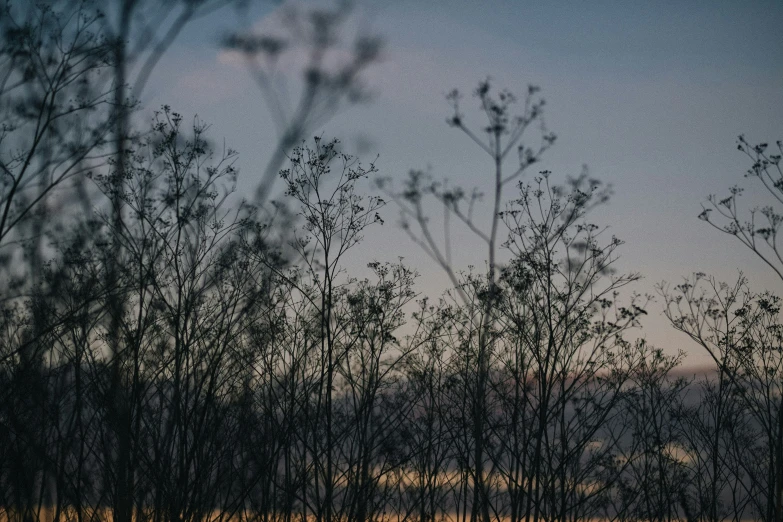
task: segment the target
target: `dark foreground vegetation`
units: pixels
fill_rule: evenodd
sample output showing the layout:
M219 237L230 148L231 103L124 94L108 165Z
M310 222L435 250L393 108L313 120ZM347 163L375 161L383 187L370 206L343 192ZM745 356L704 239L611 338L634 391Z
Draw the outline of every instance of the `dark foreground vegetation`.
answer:
M726 285L700 273L677 287L661 286L658 304L623 290L640 276L618 273L614 265L622 242L589 220L590 210L608 199L610 190L586 174L566 181L534 167L556 138L545 130L536 138L544 105L532 86L520 101L482 81L474 94L486 126L473 131L454 91L450 124L488 158L487 199L413 171L402 186L376 175L376 167L342 153L339 142L310 135L339 108L362 100L361 74L377 57L379 41L363 36L348 61L336 67L324 65L345 19L341 10L303 15L291 37L311 52L296 110L285 112L263 66L291 43L247 34L230 35L223 44L246 56L281 135L250 202L231 195L237 180L233 151L212 148L205 125L164 107L151 117L135 103L159 59L184 26L230 2L118 0L105 6L70 0L29 6L24 2L5 4L0 13L0 284L0 521L98 521L410 521L747 520L783 521L783 364L779 297L751 291L743 279ZM401 213L404 230L448 275L454 287L437 300L417 294L414 271L400 262L368 260L369 280L346 275L346 261L364 234L382 231L383 209ZM779 205L743 215L735 188L725 200L711 199L701 218L741 241L780 275ZM635 339L639 317L662 302L670 322L713 356L715 368L703 375L684 379L680 360ZM749 176L783 204L780 151L740 139L739 149L750 157ZM463 272L451 262L451 237L439 235L430 213L469 231L486 251L486 266ZM268 199L276 176L286 193L275 203Z

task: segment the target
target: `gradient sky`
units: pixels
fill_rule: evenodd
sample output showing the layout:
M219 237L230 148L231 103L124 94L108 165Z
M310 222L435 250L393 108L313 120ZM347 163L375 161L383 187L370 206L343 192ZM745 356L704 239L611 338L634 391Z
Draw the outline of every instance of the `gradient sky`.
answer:
M492 164L462 135L444 123L450 111L443 94L455 87L469 94L479 80L490 76L496 85L523 94L529 83L540 85L547 101L546 122L559 139L538 167L551 170L556 181L578 173L585 163L593 176L614 185L615 195L608 205L594 212L592 220L623 240L619 268L645 275L635 291L654 293L654 284L666 280L676 284L692 272L702 271L730 282L743 270L754 288L783 292L783 283L736 241L696 219L707 194L726 195L728 187L741 182L749 161L736 150L736 136L743 132L750 142L783 140L783 2L723 1L575 2L372 0L359 4L358 19L386 38L385 58L366 76L378 95L373 103L343 112L318 133L342 139L350 152L360 140L370 144L367 161L376 157L380 173L401 181L409 169L430 167L435 177L447 178L454 184L489 188ZM227 10L190 26L160 64L142 100L148 110L166 103L186 116L196 114L212 124L211 137L239 150L240 192L250 193L272 149L274 132L258 90L245 69L216 47L221 34L238 24L236 13ZM421 273L418 290L435 298L448 283L432 262L395 227L397 211L390 205L383 212L387 224L371 232L348 266L359 275L371 259L395 261L398 255ZM650 315L639 334L670 353L686 349L688 365L702 365L707 357L666 324L660 299L648 308ZM459 236L459 266L484 266L477 243L465 234ZM259 6L238 23L268 28L275 13L271 6ZM763 203L763 194L750 190L741 200L749 208ZM466 95L463 110L478 123L474 100Z

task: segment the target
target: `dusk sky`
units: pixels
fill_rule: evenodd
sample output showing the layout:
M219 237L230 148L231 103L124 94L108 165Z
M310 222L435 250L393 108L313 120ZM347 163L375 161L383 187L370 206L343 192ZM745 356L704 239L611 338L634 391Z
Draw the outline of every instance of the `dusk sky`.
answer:
M348 152L358 152L367 163L377 156L379 173L401 182L411 168L430 168L434 176L459 186L490 189L492 164L466 137L444 123L450 111L443 94L456 87L465 93L463 108L468 120L481 124L471 92L478 81L489 76L495 85L524 95L528 83L540 86L547 101L545 120L559 140L527 178L540 169L550 169L556 183L588 166L592 176L614 185L615 194L609 204L593 212L591 220L625 241L617 268L644 274L635 291L655 294L654 285L664 280L674 283L698 270L732 283L742 269L755 290L783 291L783 283L734 238L718 232L696 218L708 194L725 195L733 184L754 185L742 177L750 162L736 148L736 136L743 132L750 143L783 139L783 3L702 1L618 2L424 1L358 2L356 24L385 37L383 60L367 72L368 82L376 94L374 102L344 111L315 134L342 139ZM278 5L255 9L241 20L229 9L190 26L159 65L144 94L142 118L165 102L187 117L196 114L211 125L210 137L239 151L240 194L252 194L274 144L274 130L259 92L241 61L217 46L222 35L238 25L266 30L274 28ZM382 211L386 224L367 233L365 243L353 253L347 267L357 276L365 275L364 265L372 259L394 261L400 255L421 274L417 290L434 298L448 287L446 276L397 228L397 210L390 204ZM706 356L667 325L660 298L648 307L649 316L639 334L671 354L682 348L688 352L687 365L704 364ZM457 236L457 267L483 266L482 249L468 233ZM749 189L741 199L747 209L765 203L762 193Z

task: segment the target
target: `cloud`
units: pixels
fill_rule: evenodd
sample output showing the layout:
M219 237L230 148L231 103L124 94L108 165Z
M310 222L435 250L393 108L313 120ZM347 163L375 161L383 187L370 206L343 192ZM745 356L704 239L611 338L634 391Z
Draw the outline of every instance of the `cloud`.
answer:
M179 75L171 91L175 98L181 99L182 95L187 96L189 102L196 106L215 103L229 99L245 91L241 87L243 82L237 82L234 73L227 74L213 67L200 67Z

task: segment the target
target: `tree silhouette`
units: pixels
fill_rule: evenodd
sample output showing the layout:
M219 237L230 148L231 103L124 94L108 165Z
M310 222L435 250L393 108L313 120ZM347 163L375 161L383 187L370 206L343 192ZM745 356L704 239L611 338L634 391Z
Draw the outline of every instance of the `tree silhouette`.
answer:
M515 95L481 81L474 94L484 124L475 132L454 90L448 122L488 157L486 186L469 191L413 170L400 189L378 174L380 161L364 162L341 151L340 142L310 135L341 109L366 99L365 72L380 56L380 40L363 34L344 52L349 6L284 12L286 37L236 32L222 43L243 57L261 90L278 131L251 202L238 197L236 151L211 145L208 125L165 106L148 117L137 103L157 64L189 22L230 4L227 0L154 2L122 0L106 5L67 0L31 5L8 2L0 18L0 295L0 518L15 522L202 522L420 522L702 520L782 519L783 422L780 299L770 292L754 293L743 277L730 286L698 273L679 285L659 287L668 321L713 356L715 372L682 378L681 359L634 337L651 298L625 292L642 277L617 266L623 242L592 222L592 209L607 202L612 189L583 173L560 182L547 170L522 178L556 140L543 124L543 102L536 87L529 87L517 116ZM365 259L366 278L352 272L365 233L383 234L385 199L397 204L404 229L448 277L453 287L436 298L418 295L415 271L400 259ZM737 187L723 200L710 198L701 219L736 237L780 275L777 235L780 218L773 205L741 217ZM780 202L780 155L740 138L739 147L753 162L748 174ZM289 107L281 56L297 47L305 56L300 99ZM481 269L459 267L452 230L459 226L475 237L485 262ZM440 237L430 216L443 210L444 233ZM275 181L285 188L277 202L268 200Z

